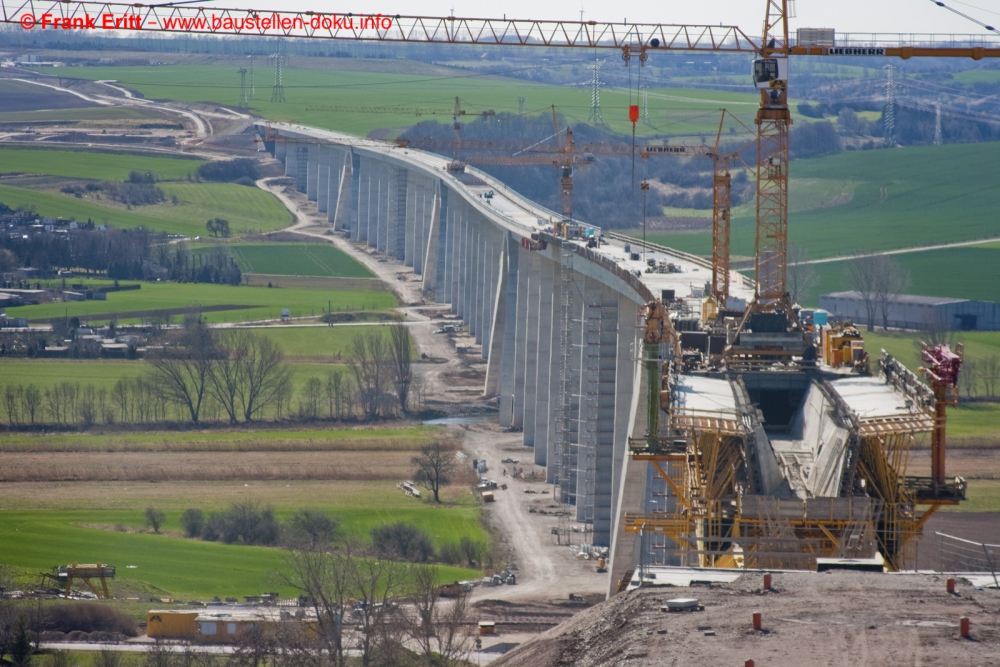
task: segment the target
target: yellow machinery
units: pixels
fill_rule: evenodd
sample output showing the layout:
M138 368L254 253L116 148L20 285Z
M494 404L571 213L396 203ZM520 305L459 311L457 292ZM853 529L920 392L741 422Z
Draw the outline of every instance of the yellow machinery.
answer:
M115 566L100 563L92 564L79 564L75 562L70 565L60 567L57 576L47 575L56 579L61 585L65 580L65 597L69 596L75 579L82 579L87 586L97 597L106 599L110 597L106 580L115 578ZM100 592L93 584L92 579L99 579L101 587Z
M821 338L822 354L823 361L832 368L840 368L846 366L854 368L863 361L865 352L863 339L859 329L849 324L842 324L823 329Z

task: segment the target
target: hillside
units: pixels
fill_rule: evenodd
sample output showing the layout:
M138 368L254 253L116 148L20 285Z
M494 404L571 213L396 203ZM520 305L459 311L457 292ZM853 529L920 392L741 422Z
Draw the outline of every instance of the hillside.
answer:
M832 156L798 160L791 163L789 234L790 244L804 246L813 259L847 254L859 250L883 250L995 237L998 233L996 200L1000 187L995 175L998 143L981 143L899 148L890 150L848 151ZM743 208L733 217L732 246L734 255L752 256L755 236L752 209ZM711 254L711 235L707 233L650 234L654 241L698 254ZM828 194L797 201L797 191L803 188L812 191Z

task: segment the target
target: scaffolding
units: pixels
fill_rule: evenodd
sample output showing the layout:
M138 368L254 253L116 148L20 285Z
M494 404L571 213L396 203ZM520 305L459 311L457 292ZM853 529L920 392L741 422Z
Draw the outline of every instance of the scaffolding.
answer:
M944 348L924 349L933 390L884 352L879 363L880 377L912 406L908 413L890 416L860 417L842 401L835 401L836 418L849 432L838 497L778 497L762 494L763 485L755 454L762 416L749 400L740 375L725 375L735 394L737 409L697 410L685 404L682 391L676 391L679 372L669 358L677 335L658 302L645 305L641 313L646 331L643 357L637 361L643 366L647 385L647 426L645 436L629 440L633 461L647 461L663 484L663 491L651 490L663 498L663 507L624 516L625 532L642 536L643 562L648 564L650 549L658 552L663 563L701 567L815 569L820 558L872 559L897 572L915 566L915 542L928 518L942 505L955 504L965 497L965 481L944 479L944 408L954 402L953 391L962 357ZM933 478L907 476L915 434L935 430ZM819 378L820 389L830 385Z

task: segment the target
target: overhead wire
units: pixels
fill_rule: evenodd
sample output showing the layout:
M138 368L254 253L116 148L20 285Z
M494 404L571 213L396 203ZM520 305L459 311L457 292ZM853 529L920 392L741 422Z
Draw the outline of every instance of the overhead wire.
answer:
M994 27L985 23L954 8L947 5L940 0L929 0L934 4L968 20L980 26L989 31L996 33L1000 32Z

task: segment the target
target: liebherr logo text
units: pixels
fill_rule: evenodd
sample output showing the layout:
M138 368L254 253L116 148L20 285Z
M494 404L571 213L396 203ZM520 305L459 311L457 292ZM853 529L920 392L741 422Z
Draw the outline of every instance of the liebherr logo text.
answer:
M666 146L649 146L644 149L646 153L687 153L687 147Z
M886 56L885 48L857 48L840 47L836 48L831 48L827 51L829 55L860 56Z

